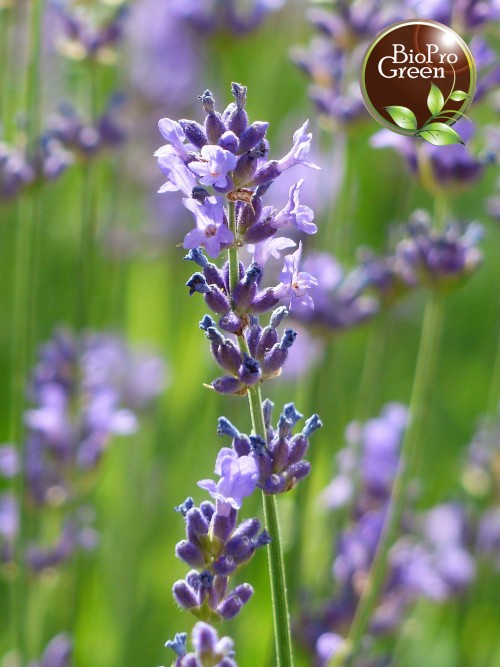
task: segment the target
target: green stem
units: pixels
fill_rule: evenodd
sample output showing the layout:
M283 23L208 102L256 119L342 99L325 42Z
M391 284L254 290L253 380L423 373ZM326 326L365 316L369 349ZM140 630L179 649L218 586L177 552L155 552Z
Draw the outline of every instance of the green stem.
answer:
M293 667L293 658L285 570L277 504L275 495L267 495L263 493L263 507L265 523L272 540L267 548L272 602L277 667ZM253 434L261 436L266 441L266 431L260 386L256 385L248 388L248 395ZM236 245L228 249L230 286L231 296L239 280L239 265L238 246ZM235 236L235 241L237 233L234 202L229 202L229 227ZM238 336L238 341L241 351L249 354L249 349L244 336Z

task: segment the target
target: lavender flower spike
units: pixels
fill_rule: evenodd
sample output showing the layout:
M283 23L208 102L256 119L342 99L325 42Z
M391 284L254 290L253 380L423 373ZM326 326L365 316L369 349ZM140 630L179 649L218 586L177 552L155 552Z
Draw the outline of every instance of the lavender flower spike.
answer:
M259 476L257 465L254 458L247 456L238 457L237 453L232 448L221 448L216 461L215 472L220 476L220 480L216 483L212 480L200 480L197 485L208 491L217 502L217 513L222 516L228 516L231 508L240 509L243 498L252 494L256 487Z
M307 292L312 286L316 286L318 282L316 278L307 272L298 272L302 249L301 241L297 250L292 254L285 257L283 270L280 277L281 281L279 285L274 288L274 295L278 298L290 297L290 312L298 305L306 306L314 310L314 303L311 297Z

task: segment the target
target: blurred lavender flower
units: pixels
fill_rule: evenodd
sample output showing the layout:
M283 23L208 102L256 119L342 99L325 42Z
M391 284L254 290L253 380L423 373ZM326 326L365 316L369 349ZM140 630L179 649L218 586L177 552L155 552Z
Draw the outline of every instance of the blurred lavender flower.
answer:
M431 229L431 218L425 211L416 211L412 216L408 224L409 238L400 241L396 248L396 254L407 266L413 273L419 284L440 292L447 292L455 289L464 283L480 266L482 259L482 255L477 245L482 236L482 227L477 223L471 223L466 226L455 223L449 223L444 231L435 231Z
M365 293L369 283L364 272L356 269L346 274L330 253L312 252L307 255L303 264L303 269L313 271L317 279L317 283L312 283L309 291L310 297L314 303L314 310L303 306L307 305L298 302L293 312L294 319L330 331L337 332L352 328L373 317L378 311L377 301Z
M202 622L198 622L194 627L192 631L191 641L195 652L188 653L186 648L187 636L184 632L176 634L175 639L167 641L165 646L174 650L178 657L174 664L174 667L238 667L234 659L233 641L227 636L220 639L215 629L209 624Z
M55 333L52 339L41 347L29 387L29 397L33 405L25 412L26 436L24 469L17 472L25 477L27 493L31 502L41 510L46 506L64 506L70 499L73 503L87 483L85 477L96 468L113 435L130 435L138 429L138 419L134 411L145 407L165 386L165 370L163 362L159 358L133 351L118 336L88 332L79 336L60 330ZM91 516L86 508L81 507L72 512L73 516L63 516L60 536L52 546L31 545L27 554L28 562L35 571L54 566L67 559L77 547L92 548L97 538L95 531L90 527ZM12 541L17 511L6 496L3 503L2 533L7 544ZM4 476L12 475L19 467L9 448L2 447L2 472Z
M39 661L30 662L28 667L71 667L72 663L73 647L73 642L70 636L64 632L56 636L50 641L45 650L42 657Z
M408 167L413 174L419 177L423 185L428 185L434 189L448 191L457 191L468 187L475 182L480 179L486 166L493 164L491 154L480 156L474 155L468 147L460 144L437 147L427 143L418 145L414 138L400 135L385 129L376 133L372 138L371 142L374 147L379 148L391 147L397 151L406 161ZM455 127L466 143L474 136L474 125L469 121L461 120L456 123Z
M113 6L99 1L93 6L78 5L70 0L53 0L52 7L59 22L60 30L55 39L57 47L61 54L71 59L80 61L85 60L98 62L102 64L113 64L116 60L116 49L124 35L124 24L128 9L125 3L119 3Z
M321 496L321 505L337 509L349 505L351 509L351 523L336 537L336 548L332 571L336 586L336 593L319 614L306 612L302 621L305 641L315 653L318 666L326 664L327 656L341 649L342 636L352 621L380 540L391 493L391 489L400 461L400 447L407 421L407 412L404 406L394 403L386 406L379 417L362 424L354 422L346 429L347 447L338 453L338 474ZM408 507L400 526L401 534L389 553L389 570L383 591L371 621L370 632L375 635L392 633L401 623L408 606L420 596L439 601L446 600L469 585L475 576L475 562L471 554L471 527L463 506L449 503L435 506L429 510L418 513Z
M217 30L225 29L237 35L243 35L258 28L268 15L277 11L283 6L286 0L251 0L243 4L237 0L193 0L187 3L182 0L172 0L172 11L174 15L181 17L202 33L211 33Z

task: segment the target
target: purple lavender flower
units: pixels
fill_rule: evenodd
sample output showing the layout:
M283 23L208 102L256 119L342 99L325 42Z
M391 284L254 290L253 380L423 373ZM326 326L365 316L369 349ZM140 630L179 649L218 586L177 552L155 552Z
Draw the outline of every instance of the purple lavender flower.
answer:
M183 199L183 203L186 208L192 212L195 217L197 227L186 235L183 246L187 249L193 249L203 245L210 256L215 258L220 254L222 246L226 246L233 241L234 235L229 229L225 223L224 216L224 209L220 198L213 196L211 197L205 197L202 202L194 199Z
M218 455L216 462L215 473L220 476L220 480L216 483L212 480L203 480L198 482L198 486L208 491L217 502L217 513L222 516L228 516L231 508L237 509L241 508L243 498L252 494L256 487L259 475L255 460L249 456L238 457L235 451L229 448L222 448Z
M69 634L65 633L62 633L55 636L47 645L40 661L29 662L29 667L71 667L73 650L73 641Z
M307 132L309 122L307 119L304 124L293 134L293 145L290 151L282 158L278 162L278 172L280 173L294 166L301 165L314 169L319 169L321 168L306 159L309 152L312 138L312 133Z
M237 163L237 159L234 154L217 146L206 145L202 147L200 154L200 161L194 161L189 163L189 169L198 176L202 185L213 185L219 188L226 188L229 180L227 173L233 171Z
M299 197L300 189L305 179L302 179L290 188L289 196L289 200L287 204L273 219L271 225L277 229L290 225L295 227L299 230L309 234L313 234L317 232L317 227L312 221L314 218L314 212L307 206L300 204Z
M275 296L280 299L286 299L290 296L290 311L293 311L299 305L314 309L314 303L307 291L313 286L319 285L317 279L309 273L298 270L302 252L302 246L300 242L298 249L292 254L285 257L283 270L280 277L280 284L274 290Z

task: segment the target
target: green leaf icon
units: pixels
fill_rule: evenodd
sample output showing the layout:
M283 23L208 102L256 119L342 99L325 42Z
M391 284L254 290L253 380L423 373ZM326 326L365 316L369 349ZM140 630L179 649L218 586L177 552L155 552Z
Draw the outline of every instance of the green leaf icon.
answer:
M427 100L427 105L432 115L437 115L442 109L445 103L443 95L439 88L435 84L431 82L431 86L429 94Z
M415 133L415 136L419 136L431 144L440 146L454 144L464 144L459 134L445 123L439 122L435 122L425 126L423 129Z
M459 90L456 90L458 91L454 91L450 96L450 99L454 101L462 101L470 97L470 95L469 95L463 91Z
M396 124L400 127L405 129L417 130L417 120L415 114L409 108L402 106L388 106L384 108L389 114Z

